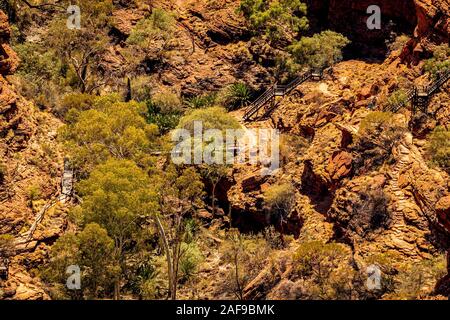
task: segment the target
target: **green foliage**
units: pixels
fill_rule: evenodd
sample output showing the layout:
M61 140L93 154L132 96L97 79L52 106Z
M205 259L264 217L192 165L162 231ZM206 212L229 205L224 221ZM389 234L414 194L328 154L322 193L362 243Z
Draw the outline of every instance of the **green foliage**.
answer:
M183 169L174 165L170 165L155 177L158 193L160 196L160 215L157 215L156 220L167 262L167 269L169 288L169 296L175 300L180 277L180 271L185 272L184 276L189 278L195 270L195 262L198 260L193 256L189 258L184 255L187 249L186 245L194 246L194 236L195 228L192 228L191 219L194 209L203 206L203 183L200 176L194 167L190 167ZM183 261L184 257L188 259Z
M42 195L42 191L40 186L38 185L33 185L29 187L28 188L27 190L28 200L33 201L39 200L40 199Z
M449 173L450 173L450 131L442 126L437 126L434 130L429 136L429 140L428 149L431 156L433 162Z
M95 103L96 97L92 95L83 93L72 93L64 96L60 104L59 108L55 110L56 113L65 118L66 121L73 122L79 114L80 112L88 110L93 107Z
M267 259L270 255L271 251L270 247L264 237L257 235L244 235L235 230L230 230L227 235L226 241L223 242L219 250L221 254L222 261L231 264L232 267L224 281L223 286L224 286L223 290L233 293L238 299L243 300L243 292L248 283L257 276L262 269L267 265Z
M215 105L217 101L217 94L213 93L209 94L206 94L192 97L186 100L186 104L191 108L193 109L197 109L211 107Z
M41 47L39 44L31 42L24 42L13 47L15 51L18 55L21 61L17 73L22 76L29 77L42 78L47 80L52 80L61 75L62 68L61 61L60 62L51 49L41 53Z
M67 28L67 18L64 16L55 17L49 24L49 28L45 41L48 46L54 49L57 55L60 59L67 67L67 73L68 77L72 76L74 80L71 84L82 92L90 92L99 87L99 82L104 80L99 79L102 53L106 50L109 39L108 36L109 25L112 17L113 4L111 0L102 0L96 1L84 0L77 1L83 15L82 20L82 29L72 29Z
M387 296L388 299L413 300L421 299L432 296L434 292L434 288L438 280L442 279L447 274L446 259L444 254L430 259L425 259L421 261L403 266L400 271L398 276L396 277L395 292Z
M394 114L389 112L374 111L368 114L361 122L359 129L359 134L362 135L370 134L374 132L378 132L383 130L383 127L393 125L393 118Z
M400 89L392 93L388 100L389 105L395 105L406 102L407 96L407 91L403 89Z
M127 40L128 47L126 54L129 60L138 66L143 60L154 62L161 62L168 57L172 49L175 45L175 32L176 20L173 15L159 8L155 8L149 17L141 20L135 26Z
M241 0L240 10L248 20L254 33L258 35L263 34L267 36L272 43L284 43L289 42L298 35L298 33L308 28L308 20L306 16L307 10L306 4L299 0Z
M441 72L445 71L450 69L450 48L448 44L441 44L443 45L436 46L433 52L433 57L429 59L425 62L424 69L427 72L429 72L435 77Z
M389 162L392 158L392 150L396 142L401 140L407 128L398 125L394 114L389 112L384 112L376 111L368 114L361 122L358 133L358 137L354 143L353 148L357 153L357 156L354 162L354 170L358 173L362 170L366 171L372 168L380 166L385 162Z
M17 44L13 47L20 59L19 69L17 70L18 88L23 95L29 99L33 99L40 108L55 108L58 104L58 100L61 93L65 91L65 78L66 74L64 65L52 49L43 49L41 43L27 42Z
M405 46L410 40L411 38L408 36L403 34L397 37L396 38L389 46L389 50L391 51L395 51L402 50Z
M330 66L339 61L342 60L342 49L351 42L344 36L335 32L327 30L320 33L321 34L316 34L311 37L303 37L298 41L295 42L287 49L291 52L295 62L303 66L306 66L314 68L324 68Z
M352 295L352 282L355 276L354 270L351 266L351 251L341 244L333 243L324 244L318 241L301 243L295 254L294 259L296 262L296 271L299 277L304 280L302 289L295 293L297 299L351 299Z
M87 225L81 233L77 234L69 233L60 237L52 247L50 254L50 261L42 271L42 275L45 281L60 284L59 288L64 287L68 276L66 271L69 266L76 265L80 267L81 273L81 297L89 299L104 297L108 297L111 291L112 285L121 269L115 264L114 257L114 241L108 236L107 231L97 224L93 223ZM64 290L58 293L66 296L73 297L73 293Z
M187 281L193 277L197 271L199 265L204 259L202 254L198 246L193 242L188 244L183 242L181 245L181 252L183 253L180 259L180 263L181 279Z
M158 39L169 40L173 35L174 29L176 21L173 15L163 10L164 9L155 8L149 17L141 20L135 26L126 42L132 45L149 46L153 40L160 40Z
M240 127L238 120L231 115L227 113L225 109L218 107L210 107L210 108L194 110L189 113L182 118L181 119L178 127L186 129L193 132L194 126L194 121L198 121L201 122L204 130L213 129L221 130L222 131L228 129L239 129Z
M295 203L295 190L293 186L289 183L284 183L270 186L264 193L264 197L266 205L272 214L276 217L279 222L282 222L290 213Z
M70 113L75 120L62 128L61 134L74 165L83 172L89 172L96 165L105 161L111 157L119 159L131 159L142 165L150 165L151 161L149 153L157 145L156 138L159 132L156 126L147 123L144 117L146 110L145 105L132 101L127 103L123 102L115 102L115 98L106 96L96 100L92 109L79 112L78 116L74 117L74 112Z
M137 101L139 102L143 102L150 101L152 97L152 80L150 77L146 76L138 76L138 77L131 79L132 95L132 99Z
M226 90L224 99L225 104L228 110L234 110L242 107L246 105L251 102L251 91L245 83L240 82L236 82L228 87Z
M156 214L158 209L156 192L154 188L151 188L151 182L146 172L141 169L134 163L128 160L115 160L111 159L103 164L97 166L91 173L89 178L79 183L78 189L84 200L81 206L82 212L86 223L94 222L97 223L107 230L109 235L114 239L116 245L122 251L127 242L132 241L140 230L140 227L147 219Z
M0 258L4 257L8 258L13 255L15 250L14 241L14 236L7 234L4 234L0 235Z
M175 128L178 124L180 119L183 112L182 102L176 94L170 92L156 93L151 99L147 101L148 114L147 119L148 123L156 124L161 132L161 133L165 133Z

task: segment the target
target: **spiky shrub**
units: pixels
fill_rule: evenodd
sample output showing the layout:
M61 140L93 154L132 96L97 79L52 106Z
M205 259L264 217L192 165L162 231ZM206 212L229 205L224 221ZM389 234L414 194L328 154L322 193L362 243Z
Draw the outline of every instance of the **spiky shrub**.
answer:
M180 99L176 94L169 92L163 92L154 95L151 100L147 100L148 115L147 118L148 122L151 123L156 124L161 132L164 133L169 131L177 126L181 117L183 113L183 108L182 103Z
M428 149L431 156L432 162L437 165L443 169L450 174L450 131L444 127L438 125L434 130L429 137L429 145Z
M217 100L217 94L215 93L210 93L212 94L207 94L196 96L189 98L186 100L186 104L191 108L196 109L205 108L214 106Z
M248 86L244 83L240 82L236 82L228 87L225 94L225 103L228 110L234 110L238 108L242 107L250 103L251 99L251 92Z

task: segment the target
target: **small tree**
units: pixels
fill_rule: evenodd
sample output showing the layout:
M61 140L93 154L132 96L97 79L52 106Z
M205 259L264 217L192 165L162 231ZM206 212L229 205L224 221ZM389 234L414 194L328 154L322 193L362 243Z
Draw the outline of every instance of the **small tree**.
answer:
M351 253L345 246L335 243L324 244L316 241L301 244L295 254L294 258L296 262L296 271L299 277L304 280L304 284L297 298L304 299L351 299L353 291L352 283L355 276L354 270L351 266Z
M226 130L233 130L238 129L241 127L236 118L226 112L225 109L218 107L212 107L204 109L198 109L193 111L182 118L178 127L181 128L186 129L194 133L194 123L196 122L201 123L203 131L210 129L218 130L219 135L210 140L221 139L223 144L221 150L214 150L213 155L214 157L215 152L221 152L223 156L219 161L210 161L213 163L202 163L200 166L200 172L211 184L212 202L213 210L215 210L216 188L219 182L228 175L230 166L226 164L226 152L227 152L224 139L225 137ZM203 141L201 146L202 148L215 141Z
M224 96L225 104L228 110L233 110L244 106L251 102L251 94L250 90L246 84L241 82L236 82L227 88Z
M352 146L357 156L354 160L354 168L357 173L362 169L364 170L368 170L374 167L377 167L392 159L392 150L396 143L402 140L407 128L398 125L393 113L376 111L368 114L361 122L359 129L357 138Z
M250 0L242 0L240 6L240 10L248 20L255 35L263 35L267 36L272 44L278 44L285 45L293 40L302 31L308 29L308 20L306 16L307 10L306 4L300 0L286 0L272 1Z
M232 268L227 278L224 283L225 290L230 290L238 299L243 300L244 296L244 290L248 283L257 276L260 271L267 265L267 258L270 254L270 247L262 236L243 235L237 230L230 230L226 239L221 246L220 250L223 261L231 264Z
M112 0L93 1L87 0L81 0L77 2L83 14L81 29L72 29L67 28L67 19L65 16L56 18L51 22L50 27L46 41L50 47L55 49L58 55L63 62L71 67L70 71L74 73L76 78L76 84L82 93L86 92L90 93L97 88L105 84L98 79L93 78L100 73L101 60L102 54L106 49L108 41L107 33L113 7Z
M195 208L202 206L203 188L203 184L198 173L193 167L178 171L177 168L171 165L155 177L158 187L159 199L159 203L161 210L160 214L154 216L166 258L169 282L168 292L171 299L175 300L177 295L177 291L180 275L180 261L181 263L182 272L186 271L185 264L190 247L187 244L189 235L187 227L188 219Z
M59 238L51 248L50 259L48 264L42 272L44 279L53 283L61 285L65 285L67 275L66 271L69 266L76 265L80 267L81 275L81 280L80 297L94 299L106 296L118 275L119 270L115 264L114 259L114 242L108 235L105 229L101 228L98 224L93 223L87 225L81 233L77 234L67 234ZM62 294L76 297L65 290Z
M400 104L405 102L407 98L407 91L403 89L401 89L392 93L388 100L388 103L391 105L395 105Z
M295 204L295 190L293 186L289 183L274 185L268 188L264 193L265 202L268 210L278 225L283 234L283 226L287 218L291 212Z
M89 172L96 165L105 161L111 157L118 159L131 159L144 166L151 164L150 153L157 145L156 138L158 134L158 129L155 125L147 123L144 116L146 111L145 105L133 101L128 103L109 101L107 96L96 100L92 109L79 112L72 109L71 116L72 122L61 129L61 136L65 141L66 147L76 168L83 173Z
M431 156L432 162L437 165L450 174L450 131L444 127L438 125L434 130L429 137L428 149Z
M429 59L425 62L424 69L426 72L430 72L435 78L440 72L446 71L450 69L450 48L448 44L443 44L435 47L433 51L433 57Z
M81 206L81 212L84 218L85 222L98 224L107 230L108 234L114 241L114 254L115 260L120 267L123 274L127 268L125 261L125 252L128 246L138 239L143 227L151 217L157 216L158 206L156 191L151 185L148 175L134 163L128 160L115 160L111 159L95 168L87 180L80 182L79 190L84 200ZM118 299L120 295L120 277L115 282L114 298Z
M288 48L296 62L301 65L316 68L324 68L330 66L343 59L342 49L351 42L344 36L338 33L331 31L323 31L322 33L309 37L304 37L294 43Z
M126 53L126 55L133 64L139 64L146 60L148 66L156 66L162 63L169 57L169 53L175 46L175 41L176 20L173 15L159 8L155 8L149 17L141 20L136 24L127 40L128 47ZM156 69L147 71L155 71Z

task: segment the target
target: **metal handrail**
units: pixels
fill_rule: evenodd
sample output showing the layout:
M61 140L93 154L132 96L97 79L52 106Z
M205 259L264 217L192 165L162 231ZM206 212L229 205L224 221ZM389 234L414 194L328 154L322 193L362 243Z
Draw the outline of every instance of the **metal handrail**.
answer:
M248 107L244 115L244 120L247 120L263 107L267 102L277 96L284 96L290 92L299 85L309 79L312 75L311 71L307 71L286 85L280 85L276 84L271 86Z

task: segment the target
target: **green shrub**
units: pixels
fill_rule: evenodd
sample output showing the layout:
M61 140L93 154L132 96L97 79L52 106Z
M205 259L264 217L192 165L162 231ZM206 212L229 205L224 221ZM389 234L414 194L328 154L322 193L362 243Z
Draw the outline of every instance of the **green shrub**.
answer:
M389 49L391 52L394 51L402 50L406 44L410 41L411 38L409 36L405 35L401 35L397 37L396 37L394 41L390 44L389 45Z
M355 152L356 156L353 163L354 169L357 174L380 166L384 163L392 161L392 150L396 142L401 141L407 129L397 124L393 113L376 111L368 114L361 122L359 129L357 138L352 147Z
M217 95L216 93L212 93L210 94L206 94L198 96L195 96L186 100L186 104L191 108L196 109L211 107L215 105L217 100Z
M212 107L204 109L196 109L182 117L178 126L179 128L183 128L189 130L193 133L194 125L195 121L202 122L203 130L214 129L222 130L231 129L237 129L241 128L240 124L235 117L227 113L225 109L218 107Z
M438 125L434 130L429 136L429 140L428 149L432 159L432 162L440 167L449 173L450 173L450 131L443 127Z
M343 59L342 52L343 48L351 42L344 36L338 33L331 31L324 31L311 37L304 37L290 45L288 48L296 62L301 65L313 68L325 68Z
M174 16L167 12L162 9L156 8L152 12L152 13L149 17L141 20L135 26L127 40L127 43L133 45L140 45L142 46L149 45L152 40L159 39L163 39L167 40L171 38L176 22Z
M293 207L295 202L295 190L293 186L289 183L279 184L270 186L264 193L265 202L270 211L278 217L282 217L281 219L285 218L289 214Z
M42 194L41 187L38 185L32 185L27 189L28 199L28 200L33 201L39 200L41 198Z
M55 111L57 114L63 117L70 122L74 121L77 115L82 111L88 110L93 107L96 97L92 95L88 94L80 93L72 93L64 96L61 102L59 107Z
M353 282L356 275L351 265L351 253L349 249L342 244L332 243L325 244L318 241L302 243L297 250L294 256L295 266L295 270L298 276L303 280L303 284L299 291L291 293L298 299L351 299L353 291Z
M160 113L159 108L155 105L151 103L148 103L148 114L147 119L148 123L158 125L159 131L163 134L175 128L178 124L180 120L181 114L164 114Z
M407 96L407 91L404 89L400 89L392 93L388 100L389 105L395 105L406 102Z
M415 300L433 296L435 287L438 280L442 279L447 273L445 254L431 259L425 259L421 261L404 266L400 270L399 275L394 279L396 280L395 287L395 292L387 296L388 299L411 300Z
M192 278L192 277L197 271L199 264L203 261L203 256L198 246L194 243L186 244L188 243L181 243L181 251L184 253L180 259L180 268L182 280L187 281Z
M425 62L424 69L426 72L430 72L435 78L440 72L445 71L450 69L450 48L448 44L443 44L439 46L436 46L433 52L433 57L429 59Z
M241 0L239 9L248 20L251 28L255 35L264 35L268 37L269 41L275 44L285 44L297 36L298 33L308 28L308 20L306 16L307 10L306 4L300 0L281 0L273 1L251 0Z

